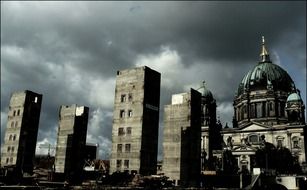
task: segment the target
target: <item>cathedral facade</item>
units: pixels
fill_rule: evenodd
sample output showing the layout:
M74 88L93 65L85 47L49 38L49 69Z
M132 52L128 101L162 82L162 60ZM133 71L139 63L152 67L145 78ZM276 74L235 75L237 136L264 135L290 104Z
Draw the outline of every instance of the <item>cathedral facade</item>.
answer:
M300 91L295 86L294 82L286 71L271 61L263 37L260 57L260 61L245 75L240 83L233 102L234 109L233 128L224 128L221 132L225 144L224 149L231 150L233 154L237 159L239 168L253 171L255 160L255 154L258 149L266 143L271 143L277 148L288 148L295 160L301 164L306 163L305 153L304 130L306 126L305 121L305 106L300 95Z

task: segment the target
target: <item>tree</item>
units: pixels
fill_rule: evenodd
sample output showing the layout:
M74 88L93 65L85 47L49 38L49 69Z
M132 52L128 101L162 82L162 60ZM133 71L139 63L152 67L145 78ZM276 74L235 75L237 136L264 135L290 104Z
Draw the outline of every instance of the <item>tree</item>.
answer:
M291 153L289 149L285 147L281 147L277 148L272 144L267 142L263 142L264 145L256 151L256 167L258 167L268 169L272 169L276 170L277 173L284 174L289 174L298 173L301 171L300 167L295 160Z
M261 148L256 151L256 166L261 168L270 169L275 169L276 167L275 162L276 152L276 148L273 144L266 142L264 142L264 144Z
M223 153L223 173L227 175L233 175L238 173L239 168L237 162L237 161L230 150L225 150Z
M276 152L276 170L278 173L287 174L295 172L293 170L294 160L292 155L289 149L284 147L280 147L282 148L278 148Z

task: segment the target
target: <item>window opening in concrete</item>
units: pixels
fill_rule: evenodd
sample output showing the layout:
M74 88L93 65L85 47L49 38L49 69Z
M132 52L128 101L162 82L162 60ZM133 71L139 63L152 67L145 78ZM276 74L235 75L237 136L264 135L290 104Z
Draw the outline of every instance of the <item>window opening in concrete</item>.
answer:
M12 135L10 135L9 138L9 140L12 140Z
M127 135L131 135L131 129L132 131L131 127L127 127Z
M11 148L12 147L8 146L7 151L8 152L10 152Z
M125 152L130 152L131 148L131 144L125 144Z
M117 152L122 152L122 144L118 144L117 147Z
M124 118L125 116L125 111L124 110L120 110L120 118Z
M18 122L16 120L15 125L16 128L18 126Z
M13 136L13 141L17 140L16 139L16 135Z
M6 163L9 163L9 158L7 158L6 161Z
M17 115L18 117L20 114L20 110L18 108Z
M124 94L122 95L121 96L121 102L126 102L126 95Z
M10 163L13 163L13 158L11 156L10 161Z
M133 113L132 110L128 110L128 117L132 117Z
M131 103L132 99L132 95L133 94L129 93L128 98L128 99Z
M121 160L117 160L116 164L117 168L121 168L122 162L121 164Z
M14 121L11 122L11 127L14 127Z
M17 115L16 114L16 110L13 111L13 116Z
M124 166L125 168L129 168L129 160L124 160Z
M118 129L118 136L121 136L125 134L124 129L124 127L123 129L122 127Z
M11 152L14 152L14 147L12 147L11 150Z

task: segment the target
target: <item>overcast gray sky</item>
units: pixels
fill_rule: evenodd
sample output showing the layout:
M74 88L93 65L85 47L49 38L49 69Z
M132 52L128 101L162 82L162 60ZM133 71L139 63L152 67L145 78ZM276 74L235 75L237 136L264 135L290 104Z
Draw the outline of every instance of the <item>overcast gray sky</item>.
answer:
M6 125L9 99L12 92L26 89L43 94L43 99L38 138L38 144L50 143L55 145L58 123L58 110L60 105L70 105L75 103L90 107L90 111L87 141L91 143L99 143L100 158L108 158L110 153L114 95L116 71L146 65L160 72L162 76L161 92L160 137L163 129L163 106L170 103L171 94L184 92L191 88L198 88L204 79L217 100L217 112L223 125L227 122L231 126L233 111L233 99L239 83L248 70L258 63L262 35L266 37L267 44L273 63L278 64L288 72L302 93L303 100L306 104L306 2L263 2L224 2L220 1L196 2L82 2L38 2L1 2L1 134L2 144ZM37 149L37 153L46 153L47 150ZM161 147L162 138L160 138L160 156L162 152Z

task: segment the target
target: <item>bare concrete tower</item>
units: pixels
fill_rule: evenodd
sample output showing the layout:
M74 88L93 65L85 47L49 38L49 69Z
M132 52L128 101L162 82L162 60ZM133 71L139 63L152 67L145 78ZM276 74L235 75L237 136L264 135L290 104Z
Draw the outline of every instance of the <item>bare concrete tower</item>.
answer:
M5 140L4 145L1 152L1 166L16 165L16 172L30 173L30 175L33 171L33 161L35 153L39 123L40 111L41 111L42 95L27 90L13 93L11 97L10 101L7 124L5 136Z
M159 115L160 87L160 82L161 74L145 66L127 70L118 71L117 76L115 94L113 123L112 136L112 150L110 164L110 174L117 171L127 171L139 173L144 175L155 174L157 161L158 137Z
M78 180L83 169L84 157L85 157L83 152L85 148L86 140L87 128L89 108L84 106L78 106L76 104L69 106L61 106L59 113L59 126L58 131L56 151L55 160L55 173L62 173L66 179L73 181Z
M163 161L163 173L172 180L175 180L177 185L186 186L197 186L200 175L201 129L201 95L198 91L191 89L192 90L188 93L177 94L172 96L172 105L166 105L164 109L165 114L164 117L164 122Z

